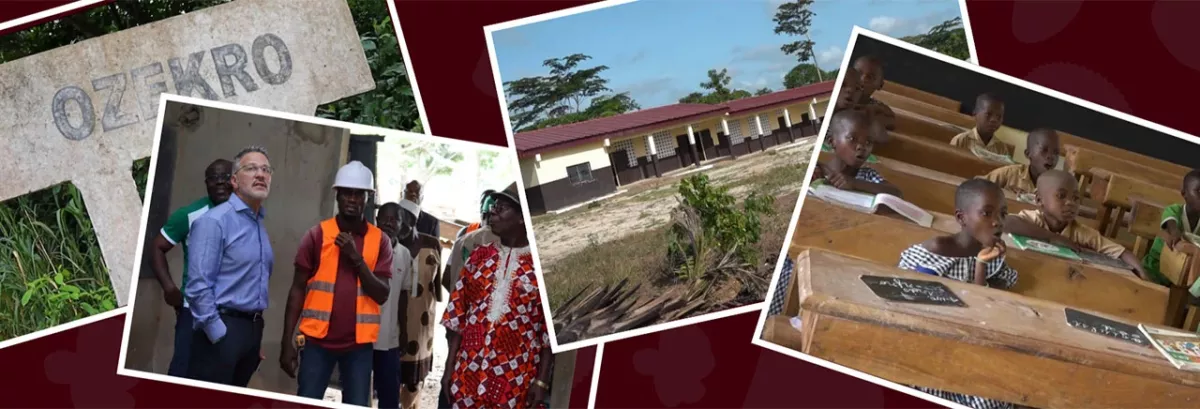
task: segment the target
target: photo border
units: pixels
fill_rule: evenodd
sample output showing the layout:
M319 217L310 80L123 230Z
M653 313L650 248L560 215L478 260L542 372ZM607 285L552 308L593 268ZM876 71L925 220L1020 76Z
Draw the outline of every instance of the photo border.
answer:
M464 148L491 151L503 155L509 152L507 148L488 144L365 125L223 102L163 93L160 98L145 197L152 197L155 181L166 106L168 102L174 102L292 121L366 132L374 132L385 137L408 138L443 143ZM144 263L137 262L134 267L132 280L130 286L125 321L116 373L122 376L151 380L209 390L213 390L301 404L334 408L362 408L358 406L307 398L276 392L212 383L145 371L125 368L133 319L134 308L141 269ZM151 207L148 202L143 207L139 229L139 239L134 260L144 260L145 240ZM95 321L125 312L119 311L101 314L54 328L72 327Z
M1196 136L1092 102L981 66L899 40L855 25L841 67L848 66L857 40L861 37L866 37L979 74L1082 107L1195 144L1200 146L1200 139ZM889 388L941 404L947 404L945 400L869 374L833 363L771 342L761 338L769 311L763 309L750 342L755 345L834 370ZM814 151L799 200L792 217L784 245L784 255L792 240L797 222L808 191L808 187L819 153L819 149ZM782 268L782 257L771 280L767 299L773 298ZM822 143L830 123L825 120L818 135L818 143ZM964 23L972 52L974 48L966 15L964 2ZM833 92L839 92L845 70L841 69ZM831 115L834 107L831 103L826 115ZM966 407L951 403L953 407Z
M758 310L765 311L774 287L773 281L765 299L756 303L620 332L560 345L555 333L548 293L537 248L531 215L525 193L524 177L518 174L517 181L526 223L530 230L529 235L530 248L537 276L543 285L539 286L543 302L543 311L547 321L552 351L558 353L649 334L700 323ZM490 25L483 28L501 113L504 121L509 154L517 160L516 165L520 166L513 130L493 37L495 32L559 18L632 3L638 0L608 0ZM965 0L958 0L959 10L967 37L968 47L974 61L974 41L970 34ZM821 131L816 142L819 147L828 121L823 121ZM782 266L782 257L775 267L772 277L778 276ZM840 87L842 75L840 71L834 87L835 93ZM786 243L790 243L791 229L790 225L788 232L782 254L786 254ZM793 211L792 226L799 210L799 206ZM812 161L816 158L820 150L815 148ZM804 196L802 191L797 203L801 204ZM826 114L831 113L834 104L830 104ZM845 61L851 51L846 49ZM854 38L856 32L852 31L850 38ZM807 189L807 176L803 188ZM812 175L810 167L806 175Z

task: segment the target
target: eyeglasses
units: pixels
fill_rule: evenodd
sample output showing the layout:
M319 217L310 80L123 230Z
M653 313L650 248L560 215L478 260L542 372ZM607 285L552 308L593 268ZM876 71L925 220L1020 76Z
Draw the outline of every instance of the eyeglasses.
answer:
M219 183L228 182L231 178L231 173L222 173L220 174L210 175L206 175L205 180L206 182L215 183Z
M242 167L239 171L243 170L248 172L252 174L255 174L261 171L263 173L267 175L273 175L273 168L268 165L247 165Z

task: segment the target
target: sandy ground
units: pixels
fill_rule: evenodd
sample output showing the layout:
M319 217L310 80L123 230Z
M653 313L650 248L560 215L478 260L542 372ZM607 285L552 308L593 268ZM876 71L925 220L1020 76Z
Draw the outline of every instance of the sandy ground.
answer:
M440 381L444 372L444 364L448 351L448 346L445 339L445 328L438 324L435 328L435 339L433 355L433 365L422 386L422 391L420 397L419 408L424 409L436 408L440 389ZM341 391L334 388L328 388L324 400L328 402L341 402ZM441 317L445 307L445 303L439 303L436 308L435 317ZM377 402L373 398L371 407L377 407Z
M586 206L562 214L541 216L533 218L533 228L537 245L537 250L542 266L552 265L555 261L589 246L612 241L633 233L664 225L669 221L670 211L677 203L674 194L677 190L676 181L688 176L665 176L660 179L645 180L623 187L629 192L601 201L598 207L590 208ZM704 171L715 182L722 185L733 185L729 192L736 197L743 197L746 189L737 187L737 182L788 164L798 164L809 160L815 137L809 137L789 146L784 146L779 154L758 153L716 163L713 168ZM803 183L797 179L794 191Z

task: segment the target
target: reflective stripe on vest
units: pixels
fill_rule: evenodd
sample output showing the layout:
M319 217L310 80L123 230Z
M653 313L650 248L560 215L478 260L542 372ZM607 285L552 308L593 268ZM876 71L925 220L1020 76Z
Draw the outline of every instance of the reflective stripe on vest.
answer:
M300 332L310 337L324 339L328 334L329 322L332 312L335 284L337 279L340 249L336 244L336 238L341 232L334 218L321 222L322 241L317 271L308 281L306 294L299 327ZM356 343L363 344L374 343L377 339L380 321L380 305L364 293L360 280L356 280L357 287L356 308ZM382 236L381 230L375 226L367 223L367 232L363 242L362 255L365 263L370 270L374 271L378 259Z

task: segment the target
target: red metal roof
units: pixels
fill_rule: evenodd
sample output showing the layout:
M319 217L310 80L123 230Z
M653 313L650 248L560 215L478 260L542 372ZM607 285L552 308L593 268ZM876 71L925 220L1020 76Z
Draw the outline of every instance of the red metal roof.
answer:
M675 104L636 111L624 114L518 133L514 135L516 147L520 156L524 157L553 148L563 148L588 142L605 137L621 137L668 126L677 123L691 121L716 113L733 113L785 104L831 92L835 81L827 81L798 88L780 91L765 95L738 100L719 105L705 104Z
M725 104L728 108L727 113L732 114L760 109L776 105L785 105L801 99L807 99L832 92L835 81L831 80L796 88L780 91L760 96L753 97L730 101Z

